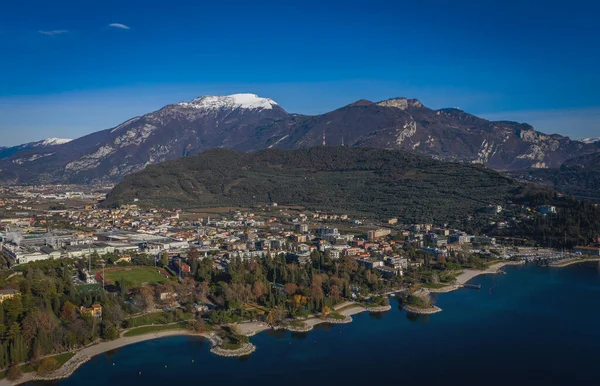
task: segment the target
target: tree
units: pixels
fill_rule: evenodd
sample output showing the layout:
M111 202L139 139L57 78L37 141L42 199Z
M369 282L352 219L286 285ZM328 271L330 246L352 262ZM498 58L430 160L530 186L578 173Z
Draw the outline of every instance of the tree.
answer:
M332 285L330 288L330 295L332 299L336 302L339 301L340 297L340 290L338 286L336 285Z
M38 374L42 375L46 375L54 371L59 367L57 362L56 359L52 358L44 358L39 365L36 370Z
M276 308L271 309L267 315L266 320L266 321L269 325L273 326L281 322L285 316L285 312L282 308L278 307L274 307Z
M48 336L56 326L55 318L54 315L47 312L43 312L38 309L33 309L30 313L26 315L21 324L22 328L22 334L26 342L31 342L37 335Z
M268 289L264 282L260 281L255 281L252 287L252 292L255 298L255 299L259 299L263 297L268 291Z
M320 275L314 275L312 280L311 289L311 297L313 301L318 302L322 300L324 296L323 292L322 283L322 279Z
M199 251L194 247L193 247L189 249L187 256L190 266L191 270L191 274L195 276L197 272L198 268Z
M298 287L296 284L292 283L286 283L284 286L284 290L289 296L296 294Z
M206 302L207 298L210 293L210 287L209 282L205 281L204 281L199 284L198 289L198 295L200 300Z
M8 351L7 346L5 343L0 343L0 366L1 368L5 368L9 363Z
M6 316L5 324L10 325L18 320L23 312L23 306L21 298L22 297L17 295L4 301L3 303Z
M178 299L181 304L187 305L192 304L195 300L196 288L196 284L195 280L190 277L185 277L177 286Z
M162 267L168 267L169 261L169 256L167 252L163 252L161 256L160 260Z
M138 291L141 296L143 303L144 308L146 312L151 312L154 308L154 299L155 293L153 288L149 286L142 286L144 287L140 287Z
M201 319L196 320L192 320L188 322L188 329L192 331L197 333L201 333L206 331L206 326L203 319L199 318Z
M60 313L60 319L65 322L71 322L75 320L77 315L76 314L77 307L72 303L68 301L64 303Z
M101 324L101 335L103 339L109 340L113 340L118 338L119 336L119 330L117 326L113 323L107 320L103 320Z

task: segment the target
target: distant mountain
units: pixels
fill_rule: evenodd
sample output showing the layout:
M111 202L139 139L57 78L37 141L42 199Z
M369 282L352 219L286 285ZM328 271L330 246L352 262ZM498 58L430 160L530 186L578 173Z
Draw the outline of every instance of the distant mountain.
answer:
M600 202L600 152L595 152L570 159L564 162L559 168L531 170L514 171L509 174L513 177L525 181L551 186L556 190L573 195L578 198L585 199L589 199Z
M246 207L261 203L275 202L286 205L302 205L312 209L328 209L340 212L384 215L417 221L447 221L460 219L492 204L504 203L523 191L524 187L499 173L481 166L439 161L410 152L357 147L338 147L319 147L291 150L268 149L254 153L237 152L223 149L208 150L198 155L147 167L145 170L128 175L110 193L103 205L107 207L131 203L138 199L138 204L156 207L179 208L233 206Z
M431 156L435 158L483 164L495 169L504 170L557 167L566 160L582 153L598 151L593 145L584 144L559 135L548 135L535 131L530 125L507 121L497 122L487 121L455 108L436 110L429 109L416 99L396 98L376 103L368 103L361 101L323 115L308 118L284 138L278 139L278 147L290 148L320 145L323 133L325 132L328 144L340 145L343 141L346 146L364 146L403 149Z
M482 164L498 170L513 170L543 168L557 168L569 159L600 151L596 144L573 141L566 136L541 134L525 123L487 121L457 109L431 110L415 99L395 98L375 103L367 100L362 100L322 115L308 116L288 113L273 100L252 94L235 94L227 96L204 96L191 101L168 105L157 111L129 120L114 128L94 133L63 144L40 148L29 146L21 149L3 150L5 155L0 155L0 183L18 183L119 181L127 174L144 169L148 165L196 154L211 148L226 148L242 151L253 151L269 148L282 148L286 149L319 146L325 141L327 146L338 145L401 149L439 159Z
M24 144L11 147L0 147L0 159L7 158L19 152L32 149L39 149L48 147L67 143L71 141L70 139L54 138L48 138L43 140Z
M599 143L600 141L600 137L596 137L594 138L586 138L579 140L582 142L588 144L595 143Z

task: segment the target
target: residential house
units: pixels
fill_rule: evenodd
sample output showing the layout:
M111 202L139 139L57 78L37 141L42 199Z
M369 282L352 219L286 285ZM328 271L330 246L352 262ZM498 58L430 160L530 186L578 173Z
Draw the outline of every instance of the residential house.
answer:
M0 303L8 299L10 299L14 297L20 293L20 292L14 289L1 289L0 292Z
M80 311L81 315L86 315L94 318L99 319L102 317L102 307L100 304L96 303L91 305L92 306L88 308L82 306L80 307Z

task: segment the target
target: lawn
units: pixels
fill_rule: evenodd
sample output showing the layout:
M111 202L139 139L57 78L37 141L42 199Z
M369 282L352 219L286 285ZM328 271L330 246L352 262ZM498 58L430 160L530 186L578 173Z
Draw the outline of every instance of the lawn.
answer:
M105 281L114 285L118 281L126 280L130 282L133 287L137 287L149 283L162 283L170 280L166 277L169 274L160 268L154 267L119 267L117 268L112 268L105 270Z
M332 312L327 315L327 318L338 320L343 320L347 317L337 312Z
M123 336L128 337L142 335L150 333L170 330L174 330L185 329L187 325L186 321L174 324L166 325L143 326L143 327L135 328L126 332L125 332Z
M165 312L161 311L143 315L128 319L124 322L127 328L139 327L148 325L159 324L167 324L178 320L175 312ZM180 320L186 321L192 319L192 313L184 313L180 316Z

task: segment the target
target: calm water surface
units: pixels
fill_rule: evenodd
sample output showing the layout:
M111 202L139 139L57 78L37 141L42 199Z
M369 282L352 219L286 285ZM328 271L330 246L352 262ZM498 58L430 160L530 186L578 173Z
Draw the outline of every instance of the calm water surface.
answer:
M350 325L319 326L309 333L264 332L250 339L258 348L251 356L242 359L217 357L209 352L210 344L201 338L173 337L138 343L93 358L68 379L40 385L161 385L178 383L224 385L350 385L481 385L600 385L600 271L597 265L576 265L565 268L543 268L532 266L506 267L507 275L478 276L470 283L483 285L481 290L464 289L438 296L437 304L444 312L429 316L409 316L393 299L391 311L381 314L358 314Z

